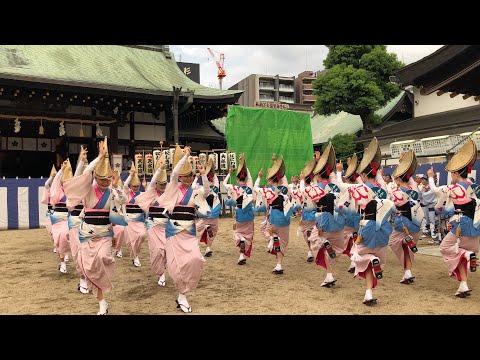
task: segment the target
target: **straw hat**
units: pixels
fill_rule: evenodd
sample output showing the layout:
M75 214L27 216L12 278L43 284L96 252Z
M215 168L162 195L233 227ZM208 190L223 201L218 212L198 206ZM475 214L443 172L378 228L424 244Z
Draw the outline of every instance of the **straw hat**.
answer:
M375 136L370 143L365 151L362 159L357 169L357 173L361 174L369 165L374 165L377 169L380 165L381 159L381 153L378 141Z
M349 160L348 162L348 166L345 175L345 177L348 178L353 175L358 165L358 158L356 154L354 154Z
M172 162L173 168L174 168L183 157L184 156L184 152L183 151L177 143L176 146L173 159L173 164ZM186 175L193 174L193 170L192 166L189 161L186 161L186 162L182 168L181 170L180 168L179 176L184 176Z
M165 166L160 170L160 173L158 177L157 178L156 183L161 184L167 183L167 174ZM165 163L165 154L163 151L160 156L159 161L163 161L164 165ZM158 167L156 163L154 172L158 171Z
M475 142L469 138L465 143L450 160L444 169L450 172L455 172L469 166L473 166L477 158L477 148Z
M307 177L312 173L315 167L316 163L316 159L314 158L313 158L306 164L305 165L303 170L302 171L303 175L304 173L305 177Z
M136 171L134 164L132 162L131 168L131 172L133 169L134 173L134 174L130 181L130 186L139 186L140 184L140 180Z
M69 159L67 159L68 164L67 165L67 166L63 172L62 175L62 181L64 181L73 178L73 174L71 164Z
M416 156L413 150L414 149L410 149L402 158L392 174L392 177L399 177L405 175L403 174L407 174L407 178L411 177L415 172L417 167L417 161Z
M236 177L240 177L239 176L242 171L243 170L246 175L247 171L247 168L245 160L245 155L246 154L242 153L240 155L240 160L239 165L237 168Z
M313 171L315 175L319 173L325 168L330 171L334 171L336 164L336 158L335 151L331 142L330 142L318 161Z
M101 179L110 179L112 176L112 171L109 159L109 156L107 142L107 137L105 137L104 143L105 151L106 149L105 157L102 159L100 161L96 166L94 172L95 176Z
M118 182L117 186L122 188L122 189L124 188L124 184L120 176L118 178ZM118 171L117 172L118 174Z
M57 175L57 170L56 170L54 165L52 163L52 168L50 173L50 177L55 177L56 173Z
M165 154L162 150L160 157L156 160L158 161L154 164L154 174L158 169L158 162L163 162L163 164L166 164L166 159Z
M207 175L211 173L210 172L214 173L215 172L215 168L214 164L215 156L212 154L211 153L208 157L208 159L206 167L206 173Z
M274 162L272 167L268 169L267 175L267 179L271 179L275 177L278 181L279 180L285 175L286 171L284 160L282 155L280 158L275 158ZM272 155L276 157L275 153Z

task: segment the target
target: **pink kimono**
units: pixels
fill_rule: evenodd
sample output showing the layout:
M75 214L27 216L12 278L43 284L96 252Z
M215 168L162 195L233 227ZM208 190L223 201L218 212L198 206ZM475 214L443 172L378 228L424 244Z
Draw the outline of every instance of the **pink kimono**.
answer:
M95 183L92 185L93 171L101 158L97 158L89 164L82 175L75 177L64 182L64 189L68 197L67 206L70 210L82 202L84 207L79 216L82 221L79 227L79 239L80 243L77 257L80 268L87 281L88 286L96 294L100 288L104 293L112 290L113 286L111 281L113 277L115 262L112 252L112 240L113 236L112 221L123 220L123 215L118 213L121 205L125 203L127 198L120 186L115 188L111 185L103 194Z
M53 211L53 207L50 202L50 192L51 182L53 181L53 177L49 177L45 184L44 191L42 196L41 203L47 205L48 207L46 214L46 222L45 224L48 235L52 238L51 227L52 226L51 219L50 217Z
M59 170L53 180L50 192L50 202L54 207L51 216L52 227L51 228L54 245L57 250L60 257L63 258L67 255L70 250L68 239L68 234L69 230L68 225L68 211L66 204L67 197L61 184L61 180L63 171Z
M159 200L162 194L155 187L156 182L160 172L157 170L150 183L150 188L135 198L136 203L146 214L146 219L145 223L147 229L151 268L154 273L159 276L164 273L166 266L166 243L165 230L168 220L168 216L165 212L165 209L159 205Z
M130 249L130 256L136 257L139 255L141 247L147 234L145 223L145 213L141 209L136 202L136 198L142 193L139 190L136 194L127 186L130 181L130 175L126 181L124 187L124 191L127 195L126 214L128 221L128 225L124 229L124 233L125 239Z
M166 244L165 246L168 272L172 278L179 293L183 294L196 288L200 280L203 271L205 260L201 254L198 242L196 238L196 231L194 218L197 204L197 197L205 200L209 193L208 183L206 175L202 175L203 188L197 189L190 188L186 190L178 181L178 174L188 158L186 154L178 163L172 172L169 183L164 194L162 194L158 200L159 206L169 211L169 217L166 227Z

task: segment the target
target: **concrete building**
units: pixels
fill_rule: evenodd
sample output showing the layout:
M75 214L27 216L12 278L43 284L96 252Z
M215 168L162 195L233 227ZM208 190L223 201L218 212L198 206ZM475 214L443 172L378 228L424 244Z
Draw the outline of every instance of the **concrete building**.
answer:
M315 102L315 97L313 94L313 87L312 83L316 78L316 73L312 71L304 71L299 74L295 80L294 86L295 90L295 102L301 104L313 106Z
M291 104L295 103L294 86L295 76L289 77L274 75L252 74L243 79L236 84L229 88L229 90L245 90L237 103L242 106L255 107L259 105L259 103L272 102Z

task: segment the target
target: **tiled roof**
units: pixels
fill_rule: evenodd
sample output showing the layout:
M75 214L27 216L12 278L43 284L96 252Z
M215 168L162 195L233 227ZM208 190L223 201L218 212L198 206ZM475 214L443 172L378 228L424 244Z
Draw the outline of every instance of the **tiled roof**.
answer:
M194 98L234 98L239 96L243 91L214 89L195 83L186 76L177 65L173 55L166 57L164 51L153 51L146 48L116 45L0 45L0 78L82 87L97 89L106 89L155 95L169 95L174 87L182 87L183 92L188 89L195 91Z

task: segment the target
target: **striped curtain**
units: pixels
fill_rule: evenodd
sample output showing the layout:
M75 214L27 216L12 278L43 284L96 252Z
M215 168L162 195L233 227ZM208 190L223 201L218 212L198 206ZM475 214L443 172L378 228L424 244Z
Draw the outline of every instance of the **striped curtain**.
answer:
M0 179L0 230L21 229L32 229L45 226L45 216L47 209L47 205L40 203L43 193L46 179Z

